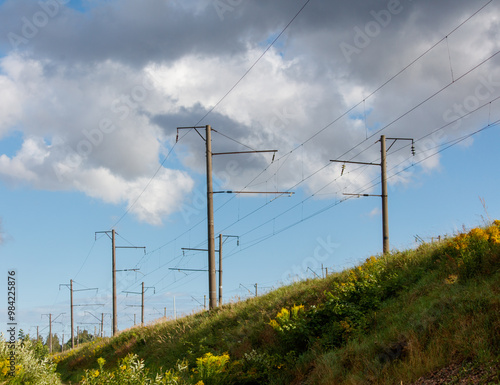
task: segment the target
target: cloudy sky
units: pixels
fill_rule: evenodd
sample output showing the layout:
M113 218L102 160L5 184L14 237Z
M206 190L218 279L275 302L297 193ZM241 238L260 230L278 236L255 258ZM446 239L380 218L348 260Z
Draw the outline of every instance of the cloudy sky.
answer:
M482 217L500 215L500 202L494 193L498 171L494 163L500 115L500 5L498 0L473 2L462 0L319 1L291 0L262 1L242 0L81 0L0 0L0 162L2 258L19 272L26 329L44 321L39 314L65 312L66 294L57 286L74 278L84 288L95 287L109 294L109 244L105 237L94 241L94 232L116 228L128 245L148 245L147 255L129 253L127 263L142 271L124 275L122 289L135 291L142 280L155 289L149 318L155 318L177 292L179 307L186 312L199 306L207 287L205 274L167 270L174 267L204 268L206 256L182 254L180 247L206 246L204 193L205 143L194 130L176 131L178 126L211 125L213 151L279 150L275 157L268 153L214 157L215 190L294 191L294 196L258 195L216 195L216 232L241 236L240 247L227 238L235 256L228 255L227 292L245 297L249 292L241 287L263 281L263 286L276 286L293 275L312 276L308 266L319 272L321 263L339 268L380 251L380 203L375 197L343 202L346 193L379 193L379 167L329 163L332 159L380 162L380 136L414 139L415 156L411 154L410 141L387 141L393 247L409 247L417 233L424 237L453 232L457 227L478 225ZM274 255L269 273L262 277L257 266L270 258L266 253ZM329 260L314 256L318 246L328 251ZM129 297L123 297L123 313L132 309ZM120 328L131 326L129 314L121 323ZM109 307L109 295L103 293L99 299Z

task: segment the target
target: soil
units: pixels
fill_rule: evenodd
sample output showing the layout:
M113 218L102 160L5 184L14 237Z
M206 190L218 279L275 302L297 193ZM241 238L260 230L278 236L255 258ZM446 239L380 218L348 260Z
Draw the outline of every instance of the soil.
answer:
M496 385L500 385L500 364L495 364L480 366L473 366L471 363L463 362L461 363L454 363L420 378L409 385L424 385L447 384L467 385L474 384Z

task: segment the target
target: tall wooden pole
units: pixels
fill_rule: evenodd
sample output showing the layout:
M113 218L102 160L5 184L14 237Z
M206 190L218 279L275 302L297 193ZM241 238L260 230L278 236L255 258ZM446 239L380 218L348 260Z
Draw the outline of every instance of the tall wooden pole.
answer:
M142 290L141 297L142 295L141 304L141 326L145 325L144 324L144 282L142 282Z
M211 126L206 124L206 156L207 190L207 215L208 237L208 259L209 281L209 309L214 309L217 305L216 274L215 261L215 250L214 227L213 193L212 176L212 159L211 136Z
M52 314L49 314L49 352L51 355L52 351L52 320L51 318Z
M70 283L70 304L71 310L70 308L71 320L71 347L73 350L74 346L74 322L73 303L73 281L71 278Z
M222 282L222 273L223 275L222 268L222 249L223 243L222 234L219 234L219 294L218 303L220 307L222 304L222 287L223 289Z
M115 235L115 231L116 230L112 229L112 293L113 298L112 301L112 316L113 318L112 323L112 327L113 337L117 331L117 298L116 289L117 291L116 284L116 258Z
M389 242L389 233L388 210L388 202L387 179L387 174L386 165L387 167L386 158L386 139L385 135L382 135L380 140L381 142L381 173L382 195L382 209L383 231L383 252L384 254L388 253L390 249Z

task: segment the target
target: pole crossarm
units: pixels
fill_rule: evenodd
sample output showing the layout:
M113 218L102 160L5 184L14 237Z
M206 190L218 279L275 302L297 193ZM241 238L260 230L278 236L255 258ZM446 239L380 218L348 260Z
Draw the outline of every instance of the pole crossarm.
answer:
M202 272L207 272L210 270L206 269L199 269L181 268L169 268L169 270L181 271L185 271ZM216 269L216 272L218 272L220 271Z
M133 269L119 269L115 270L118 272L129 271L135 271L137 272L141 269L135 268Z
M330 160L330 162L344 163L351 164L369 165L381 166L381 164L380 163L366 162L351 161L339 160Z
M277 150L252 150L250 151L240 151L228 152L212 153L212 155L227 155L240 154L259 153L275 153L279 151Z
M181 248L181 250L185 250L198 251L210 251L207 249L191 248ZM219 250L215 250L215 252L219 252Z
M190 129L194 129L203 140L206 141L206 139L202 136L198 130L199 129L206 128L206 126L194 126L190 127L177 127L176 143L178 142L179 138L179 130Z
M357 196L358 198L361 197L382 197L382 195L372 194L366 194L348 193L343 193L343 195L350 196Z
M220 193L237 194L283 194L292 195L295 193L293 192L270 191L237 191L227 190L225 191L215 191L211 193L216 194Z
M115 246L115 248L128 249L142 249L144 250L144 254L146 254L146 247L129 246Z
M411 148L411 152L414 157L415 155L414 139L412 138L386 138L386 140L393 140L393 142L386 151L388 152L391 148L396 142L396 141L400 140L411 141L412 145Z

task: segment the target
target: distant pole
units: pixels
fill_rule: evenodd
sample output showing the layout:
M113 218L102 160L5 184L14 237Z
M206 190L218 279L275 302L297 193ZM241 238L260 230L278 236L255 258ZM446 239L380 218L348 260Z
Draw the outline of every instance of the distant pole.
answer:
M52 314L49 313L49 352L51 355L52 351L52 317L51 319Z
M101 313L101 330L100 335L101 333L101 338L104 337L104 331L103 327L104 321L104 313Z
M134 314L134 326L136 326L136 314Z
M219 306L223 305L222 304L222 258L222 248L223 244L222 239L222 234L219 234Z
M142 282L142 292L141 309L141 326L144 325L144 282Z
M206 160L207 182L207 215L208 237L208 259L209 281L209 309L214 309L217 305L217 300L215 258L214 220L213 201L212 169L212 158L211 135L211 126L206 124Z
M386 145L386 139L385 135L381 135L381 173L382 195L382 208L383 230L383 253L385 254L390 251L389 240L389 234L388 211L388 199L387 182L387 178Z
M37 326L37 343L39 340L39 326Z
M76 336L77 340L77 346L79 346L79 336L80 332L79 330L79 326L77 326L77 338Z
M113 316L112 325L112 330L113 336L117 333L117 301L116 292L117 288L116 287L116 258L115 235L115 231L116 230L112 229L112 287L112 297L113 295L112 304L112 318Z
M204 310L206 310L206 295L204 295Z
M328 269L326 266L325 271L325 277L329 276L328 275Z
M166 318L166 307L164 307L164 318Z
M256 282L254 286L255 286L255 295L257 298L258 294L258 285Z
M70 304L71 310L70 308L71 320L71 347L73 350L74 346L74 322L73 303L73 281L71 278L70 283Z
M176 321L177 316L176 318L176 308L175 295L173 298L173 304L174 318Z
M64 332L62 335L61 351L62 352L64 352Z

